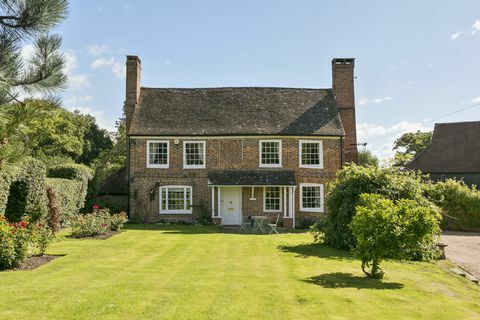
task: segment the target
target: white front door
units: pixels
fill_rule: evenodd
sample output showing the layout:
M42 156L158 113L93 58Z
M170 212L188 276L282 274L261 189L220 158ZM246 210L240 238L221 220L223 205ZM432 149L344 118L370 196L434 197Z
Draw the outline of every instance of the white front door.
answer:
M240 225L242 221L242 187L225 187L221 189L221 219L223 225Z

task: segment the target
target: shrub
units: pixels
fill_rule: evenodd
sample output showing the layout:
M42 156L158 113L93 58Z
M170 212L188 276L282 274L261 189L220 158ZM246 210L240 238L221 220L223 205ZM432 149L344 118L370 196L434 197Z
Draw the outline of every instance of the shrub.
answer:
M124 212L119 212L121 213L111 215L110 220L110 230L113 231L120 231L120 230L128 220L127 214Z
M93 170L84 165L78 164L62 164L49 168L48 173L48 178L54 178L65 179L78 182L74 188L77 188L76 200L76 207L79 209L83 208L88 190L89 182L93 176ZM58 195L58 189L57 192Z
M26 158L18 164L10 173L11 181L7 203L5 210L5 215L9 221L20 221L23 215L28 215L32 222L38 221L46 216L46 205L47 201L45 191L45 184L46 170L45 166L41 161L31 158Z
M424 206L413 200L402 199L396 202L376 194L361 194L359 204L356 208L356 213L350 225L352 232L356 239L356 246L353 250L355 256L361 259L363 272L369 277L380 279L384 276L379 264L384 259L389 258L402 260L407 259L418 258L426 260L436 256L435 243L440 233L439 222L440 214L435 206Z
M371 193L380 194L392 200L407 199L412 199L424 204L429 202L423 195L422 177L416 173L401 171L395 168L379 168L371 166L363 167L362 166L350 165L337 172L336 180L327 185L327 197L326 202L328 214L325 229L325 239L326 243L334 247L344 249L349 249L355 247L355 239L349 226L355 213L355 208L362 193Z
M49 244L53 241L54 237L54 232L49 226L39 223L31 225L32 239L37 250L37 254L41 255L45 255L44 254Z
M4 213L7 205L7 203L9 192L11 181L11 175L7 170L4 170L0 171L0 214Z
M118 214L111 215L108 209L99 209L91 213L82 215L75 216L72 220L71 224L73 237L87 237L94 236L105 233L110 230L113 231L119 231L124 223L128 221L126 213L122 212Z
M213 222L212 215L210 211L208 210L207 203L202 199L200 202L199 209L199 213L198 222L202 225L211 225Z
M427 185L427 194L434 203L441 207L444 214L444 217L442 225L443 228L452 230L475 231L480 231L480 191L474 186L470 188L462 181L458 181L453 179L447 179L447 180L433 184Z
M83 190L83 185L81 181L75 180L71 180L59 178L47 178L46 181L47 188L51 188L55 192L57 205L58 206L59 218L62 225L67 225L72 218L77 215L83 204L81 197Z
M0 215L0 269L7 269L16 267L27 258L30 247L30 233L28 229L28 221L22 221L14 223L8 223L5 217Z
M59 209L57 204L56 195L55 191L51 187L47 187L46 192L47 192L48 204L48 210L49 212L47 220L49 226L54 233L59 231L60 229L60 216Z

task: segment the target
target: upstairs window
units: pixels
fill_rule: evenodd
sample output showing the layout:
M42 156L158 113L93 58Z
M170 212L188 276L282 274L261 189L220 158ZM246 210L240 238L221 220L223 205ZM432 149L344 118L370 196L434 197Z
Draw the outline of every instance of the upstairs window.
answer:
M147 140L147 168L169 168L169 141Z
M184 157L183 162L184 164L184 168L206 168L205 162L206 164L205 155L205 141L184 141L183 145L184 153Z
M192 214L192 187L188 186L160 186L160 214Z
M317 212L324 212L324 186L321 184L305 183L300 185L300 211Z
M323 169L323 145L322 141L300 140L299 145L299 158L300 162L299 166L305 168L318 168Z
M264 187L264 212L278 212L282 211L282 199L281 188L279 187Z
M260 152L260 167L282 167L282 140L261 140L260 143L259 154Z

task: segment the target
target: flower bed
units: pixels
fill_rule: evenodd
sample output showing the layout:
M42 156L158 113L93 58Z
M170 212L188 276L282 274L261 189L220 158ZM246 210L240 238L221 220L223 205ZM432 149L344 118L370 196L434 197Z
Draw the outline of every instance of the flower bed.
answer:
M111 214L108 209L96 209L91 213L77 216L73 218L71 222L72 232L72 237L78 238L91 237L96 237L102 235L110 236L119 231L128 220L125 212L121 212L117 214Z
M27 220L23 220L19 222L9 223L3 215L0 215L0 270L7 269L16 268L29 257L36 255L43 255L48 245L53 240L53 234L49 228L40 223L31 223Z

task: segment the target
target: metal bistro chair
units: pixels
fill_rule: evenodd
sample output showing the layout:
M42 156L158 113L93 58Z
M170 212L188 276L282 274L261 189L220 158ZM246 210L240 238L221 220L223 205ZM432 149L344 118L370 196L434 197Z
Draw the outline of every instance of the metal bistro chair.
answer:
M237 232L243 232L248 233L252 227L253 219L252 221L251 216L247 216L249 217L245 220L245 219L240 227Z
M269 233L270 234L272 234L274 231L276 234L280 234L279 233L276 228L277 228L278 223L280 218L280 214L278 214L276 220L276 222L274 223L268 223L268 225L271 229Z

